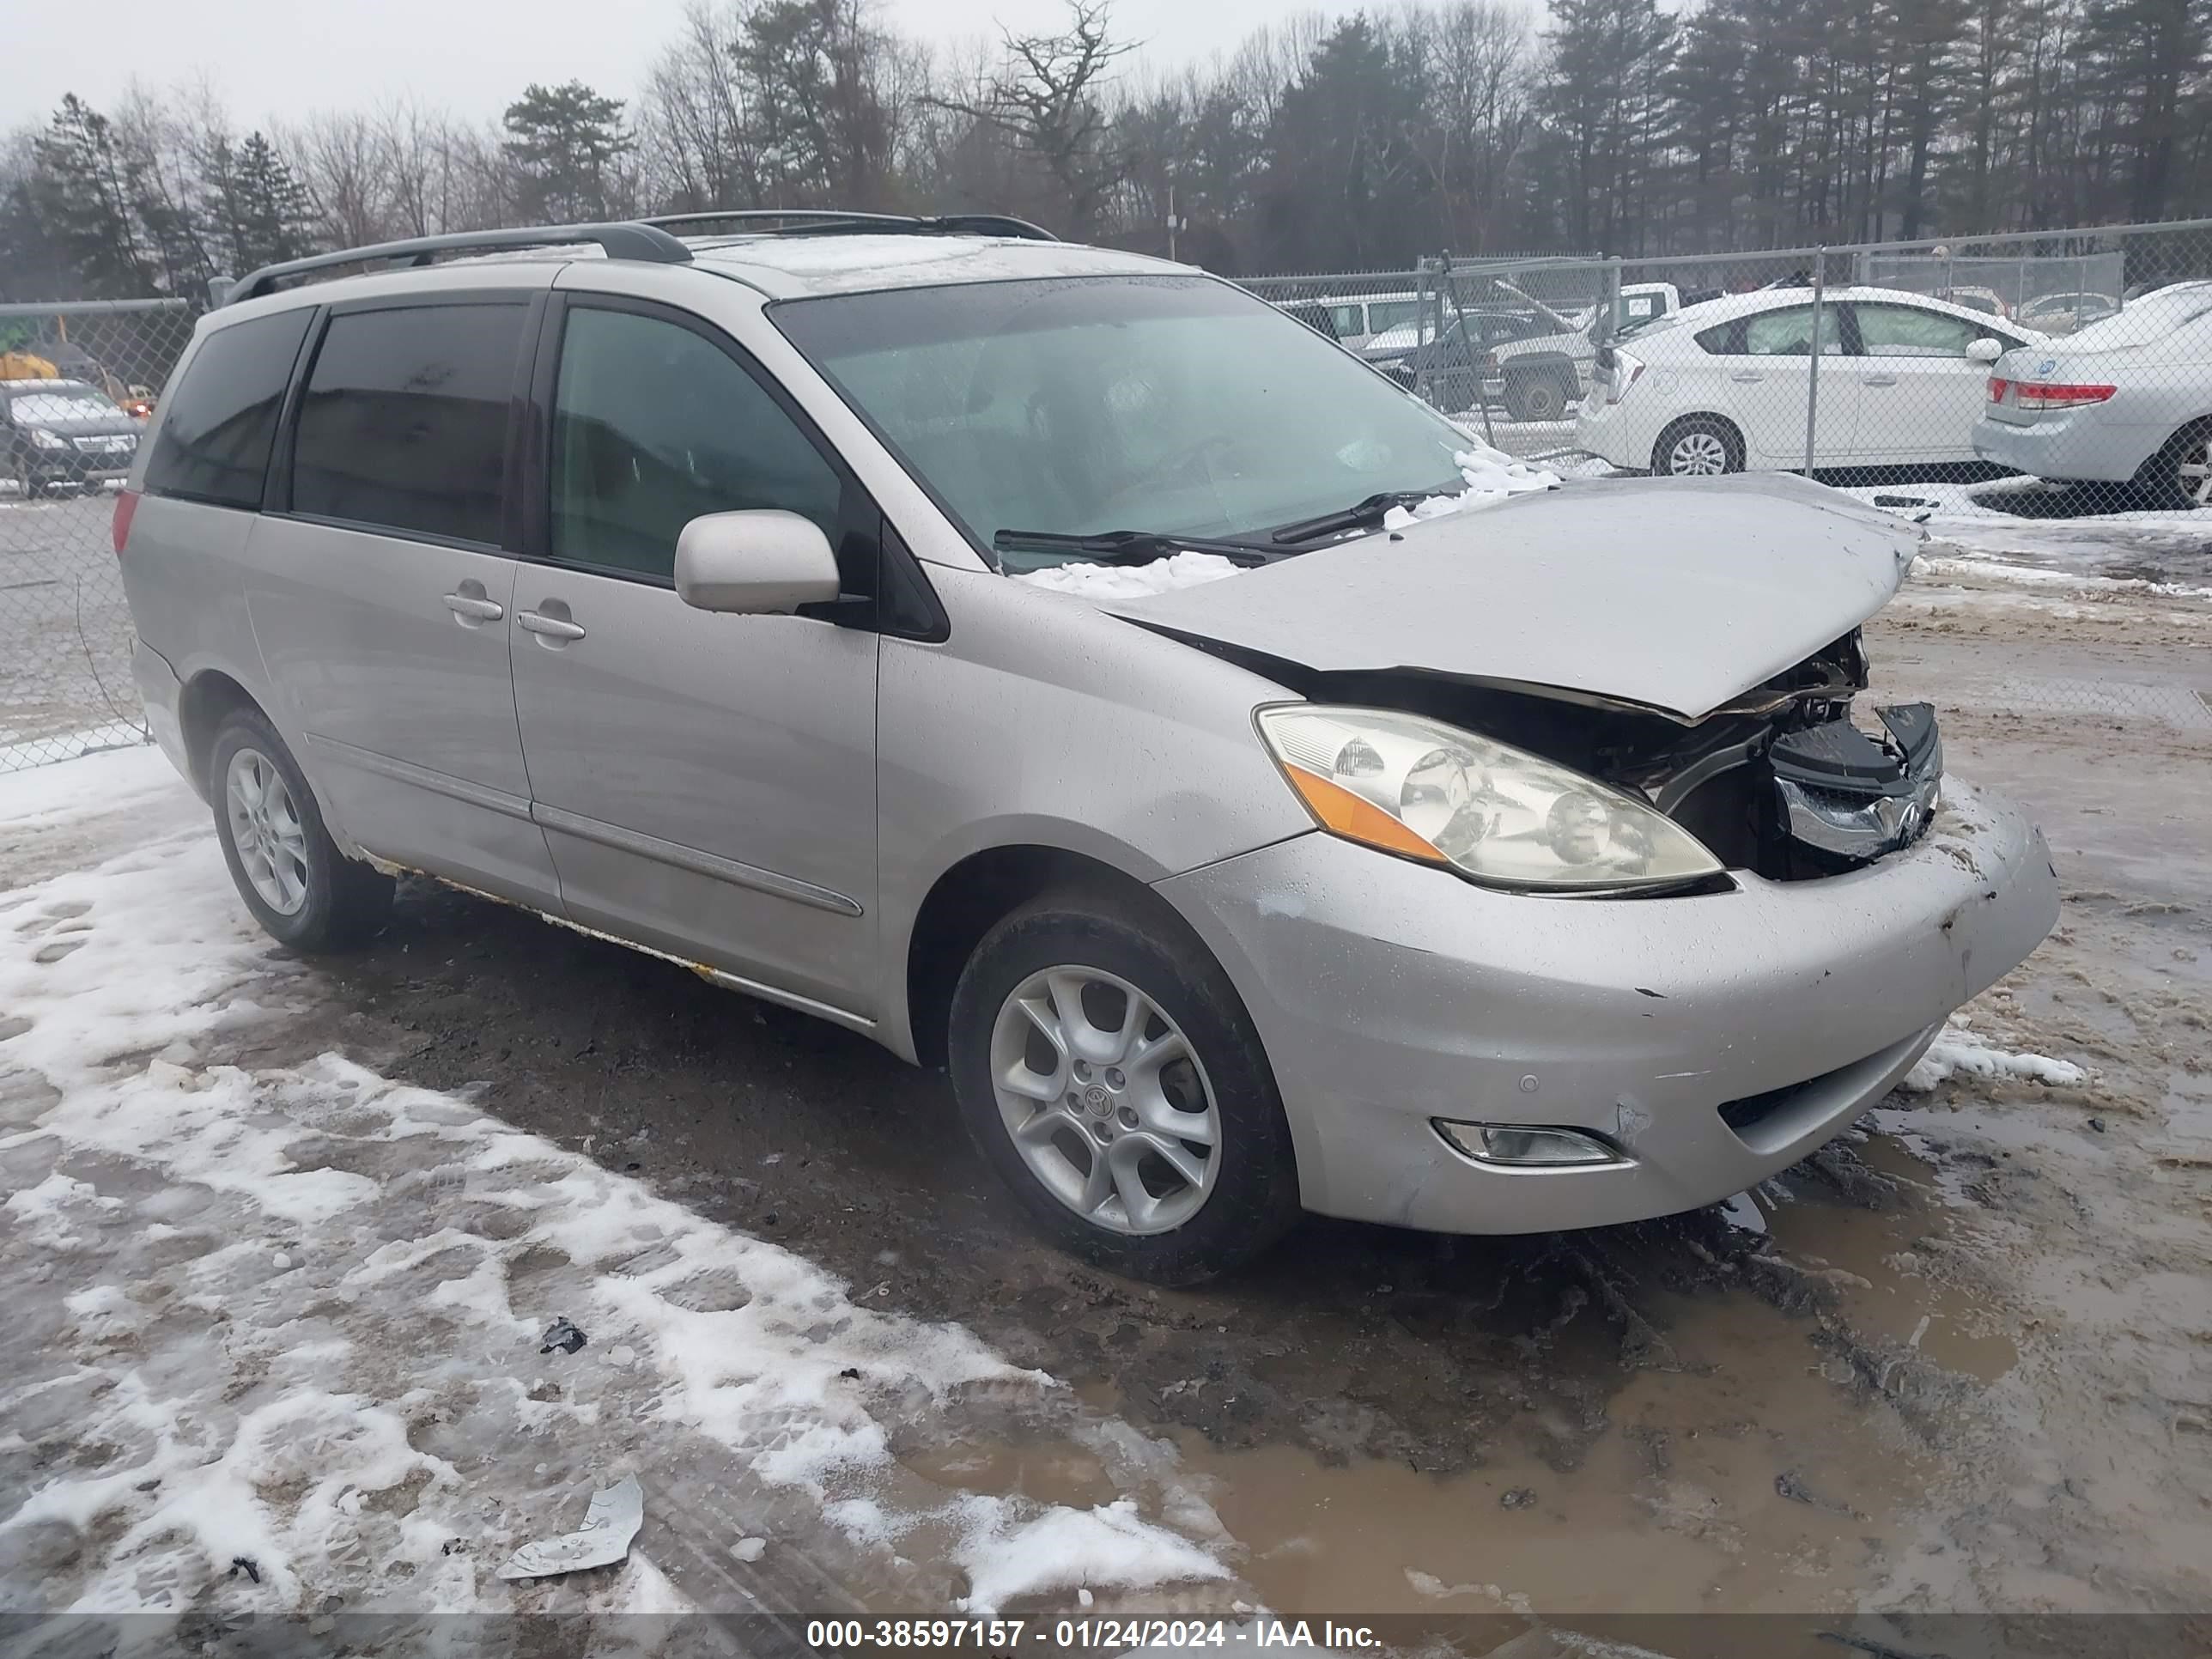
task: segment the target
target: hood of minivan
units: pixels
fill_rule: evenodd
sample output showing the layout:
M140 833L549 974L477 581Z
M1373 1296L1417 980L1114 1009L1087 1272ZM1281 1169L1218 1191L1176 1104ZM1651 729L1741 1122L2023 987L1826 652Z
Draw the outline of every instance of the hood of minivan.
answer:
M1413 671L1510 689L1634 704L1692 722L1797 664L1865 621L1895 593L1923 535L1914 526L1830 489L1790 475L1743 475L1712 480L1591 480L1338 544L1214 582L1104 605L1111 612L1176 635L1227 646L1325 672Z

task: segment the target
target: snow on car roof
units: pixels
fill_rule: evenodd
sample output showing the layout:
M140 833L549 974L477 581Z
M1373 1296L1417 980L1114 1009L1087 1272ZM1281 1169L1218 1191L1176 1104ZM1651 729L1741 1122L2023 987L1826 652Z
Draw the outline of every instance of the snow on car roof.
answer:
M696 265L734 278L777 298L1022 278L1139 274L1197 274L1194 268L1160 259L1085 245L1012 238L886 234L704 239L690 242Z
M1677 315L1693 328L1776 308L1811 304L1814 291L1809 286L1765 289L1704 301L1683 308ZM1987 313L1951 303L1920 292L1885 287L1853 285L1826 287L1822 292L1823 304L1848 301L1907 303L1985 325L1992 320Z

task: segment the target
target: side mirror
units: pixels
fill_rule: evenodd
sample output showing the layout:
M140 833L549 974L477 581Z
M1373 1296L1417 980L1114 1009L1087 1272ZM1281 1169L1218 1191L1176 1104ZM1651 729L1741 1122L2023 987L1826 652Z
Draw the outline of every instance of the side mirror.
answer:
M1966 347L1966 356L1971 362L1984 364L1994 363L2002 354L2003 348L2000 342L1992 337L1984 336L1976 339Z
M703 611L738 614L790 614L804 605L837 599L842 584L835 555L821 528L807 519L784 510L745 510L705 515L688 522L678 537L673 574L678 594L686 604Z

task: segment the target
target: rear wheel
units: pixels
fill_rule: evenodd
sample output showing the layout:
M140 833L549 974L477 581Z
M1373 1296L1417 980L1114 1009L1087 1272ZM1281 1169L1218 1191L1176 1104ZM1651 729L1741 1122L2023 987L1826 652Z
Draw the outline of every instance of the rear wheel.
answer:
M1516 380L1510 392L1511 411L1517 419L1528 422L1550 422L1563 418L1568 398L1565 386L1557 378L1547 375Z
M2212 422L2200 422L2177 433L2138 474L2138 480L2160 498L2160 504L2182 508L2212 508Z
M1745 465L1742 439L1731 424L1715 416L1696 415L1674 422L1662 434L1653 450L1652 471L1656 475L1703 477L1741 471Z
M1194 1283L1241 1265L1272 1245L1298 1215L1296 1165L1279 1098L1257 1035L1227 978L1194 939L1164 940L1160 921L1109 896L1072 891L1046 896L1004 919L979 944L956 989L948 1036L951 1077L969 1134L1036 1225L1070 1252L1117 1273L1164 1284Z
M378 930L388 913L393 883L367 865L344 857L328 835L304 775L274 729L257 709L238 709L217 730L210 752L209 780L219 840L238 891L264 931L289 947L309 952L334 951L360 943Z

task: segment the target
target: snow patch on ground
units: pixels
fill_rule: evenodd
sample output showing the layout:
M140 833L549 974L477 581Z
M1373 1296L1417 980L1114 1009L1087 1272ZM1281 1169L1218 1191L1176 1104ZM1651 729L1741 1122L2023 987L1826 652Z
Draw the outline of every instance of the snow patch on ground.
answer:
M2077 1064L2030 1053L2016 1053L1996 1047L1970 1030L1966 1017L1954 1014L1928 1050L1898 1085L1907 1093L1930 1093L1950 1078L1961 1074L1980 1078L2028 1079L2052 1085L2075 1085L2087 1081L2087 1073Z
M649 1514L705 1461L804 1506L866 1505L886 1538L948 1534L985 1599L1080 1582L1139 1585L1221 1577L1219 1522L1163 1465L1173 1454L1109 1421L1085 1443L1174 1504L1176 1532L1123 1504L1087 1511L1009 1496L895 1489L894 1432L913 1437L979 1386L1025 1399L1059 1395L1051 1377L1009 1364L964 1329L860 1306L837 1279L788 1250L715 1224L551 1141L516 1130L458 1096L397 1084L335 1053L292 1068L209 1063L209 1041L264 1026L315 988L249 924L211 836L198 828L155 836L104 863L0 895L0 1185L9 1190L0 1240L0 1318L16 1336L0 1393L0 1599L21 1609L312 1613L332 1594L353 1609L528 1611L560 1589L501 1585L491 1573L518 1543L572 1526L589 1490L636 1468ZM109 809L143 781L144 753L78 761L0 781L0 842L29 823ZM580 1353L540 1356L538 1335L559 1314L590 1333ZM640 1568L622 1606L680 1606Z
M1012 1520L994 1500L969 1499L969 1529L957 1553L972 1585L964 1610L988 1617L1017 1597L1077 1589L1134 1588L1165 1582L1227 1578L1228 1571L1214 1558L1146 1522L1126 1499L1081 1511L1062 1504L1031 1519Z

